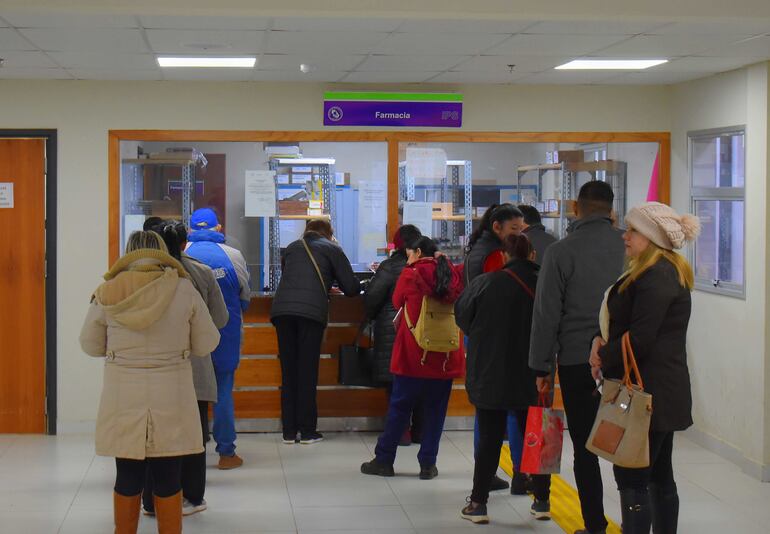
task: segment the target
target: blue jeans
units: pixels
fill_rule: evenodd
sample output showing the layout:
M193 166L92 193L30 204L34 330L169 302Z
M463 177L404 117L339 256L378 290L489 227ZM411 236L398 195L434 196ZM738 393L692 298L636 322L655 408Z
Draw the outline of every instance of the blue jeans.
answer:
M416 378L394 375L392 392L384 429L378 440L375 452L377 462L381 464L392 465L395 460L398 443L410 423L413 410L417 407L422 410L422 429L420 449L417 456L420 465L426 467L435 466L452 386L452 379L432 379Z
M515 472L518 472L522 455L523 441L523 437L520 431L516 415L513 411L509 411L507 418L507 433L512 464ZM475 418L474 425L474 457L479 448L480 437L479 434L479 425L478 418Z
M214 416L213 427L213 437L217 444L216 448L216 452L223 456L233 456L235 453L235 444L236 436L233 398L232 394L234 382L234 371L224 372L220 372L215 369L215 373L217 385L217 401L214 406L213 411Z

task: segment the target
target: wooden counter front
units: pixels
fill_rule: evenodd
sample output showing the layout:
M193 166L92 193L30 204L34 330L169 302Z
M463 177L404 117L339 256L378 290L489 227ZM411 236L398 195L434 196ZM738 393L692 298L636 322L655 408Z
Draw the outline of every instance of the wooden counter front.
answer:
M257 296L252 299L249 309L244 315L244 333L240 366L236 373L234 395L236 419L280 419L280 392L281 374L276 333L269 320L269 314L272 301L272 296ZM321 350L322 357L319 368L318 417L383 417L387 409L387 401L384 389L349 388L338 383L338 358L340 345L353 344L361 319L364 315L362 298L346 298L342 296L333 296L330 305L330 319ZM457 380L451 395L448 416L469 416L475 413L473 406L469 403L463 385L463 380Z

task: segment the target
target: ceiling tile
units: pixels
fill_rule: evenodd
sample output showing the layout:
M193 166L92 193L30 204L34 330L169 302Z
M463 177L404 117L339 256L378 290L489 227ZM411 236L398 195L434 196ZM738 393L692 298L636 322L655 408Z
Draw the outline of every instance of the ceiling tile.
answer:
M269 24L269 18L255 17L207 17L185 16L141 16L140 20L142 27L149 29L170 29L193 30L264 30L268 28Z
M283 17L274 19L273 29L277 30L292 31L350 31L354 30L378 32L391 32L396 30L403 23L403 19L392 19L370 18L361 19L349 18L329 18L321 17L313 18L291 17Z
M256 71L252 79L256 81L273 81L296 82L333 82L342 78L349 73L342 71L318 71L306 74L301 73L298 69L288 71L274 70Z
M342 81L349 83L419 83L438 74L438 72L376 72L353 72L348 74Z
M264 54L259 58L258 67L261 70L281 70L288 71L295 70L299 72L300 66L302 63L311 65L319 71L347 71L352 70L367 57L364 55L337 55L319 56L311 54L304 55L298 54Z
M0 79L71 79L71 76L63 69L27 68L17 68L5 67L0 69Z
M129 15L92 14L57 13L36 14L24 13L7 13L3 12L2 17L15 27L24 28L138 28L138 23L136 17Z
M58 64L65 68L86 69L105 69L112 70L125 69L129 70L140 69L154 69L158 68L157 62L154 55L148 54L90 53L51 52L50 55Z
M3 68L57 68L60 67L45 54L41 52L26 51L16 52L11 51L0 53L0 56L5 60Z
M76 79L89 80L163 80L162 75L159 69L125 70L90 69L69 69L70 74Z
M297 54L311 53L321 55L334 53L355 54L366 54L378 43L384 39L387 34L381 32L359 31L322 32L316 31L273 31L269 33L267 52L274 53Z
M516 83L527 84L545 84L550 85L557 84L561 85L565 84L570 85L601 84L614 77L618 76L618 72L596 71L550 71L541 73L528 75L516 81Z
M0 48L3 52L10 51L15 51L36 50L36 47L31 44L20 35L18 34L16 30L8 28L0 28Z
M751 58L757 61L770 58L770 36L759 37L722 46L717 46L704 51L703 55L718 57L732 57Z
M723 72L736 69L750 64L756 62L756 59L748 58L718 57L705 57L689 56L675 59L665 64L657 66L647 70L646 72L677 72L684 73L693 72L697 73L714 72Z
M164 79L171 80L200 80L223 81L249 81L253 79L254 73L253 69L237 68L171 68L162 70Z
M640 35L591 55L606 57L647 57L651 58L660 57L667 58L679 56L695 55L711 48L719 47L740 39L740 36L710 35Z
M687 35L737 35L750 36L770 33L770 22L764 21L746 20L742 21L721 20L713 22L685 23L679 22L671 23L657 29L645 33L660 35L672 34Z
M509 72L509 65L515 65L514 72L520 72L531 73L545 71L570 61L572 58L568 56L511 56L484 55L473 57L459 65L451 69L454 71L474 71Z
M525 31L528 34L550 34L573 35L632 35L644 33L652 33L652 30L665 26L660 22L643 21L639 22L625 22L598 20L587 20L583 21L551 21L541 22Z
M228 31L208 30L204 31L190 30L147 30L148 39L154 52L160 54L215 55L246 54L255 54L259 52L264 32L256 31Z
M450 33L494 33L511 34L523 31L537 22L530 20L480 20L458 19L447 19L415 20L406 20L403 25L398 28L398 32L421 33L433 32Z
M473 71L459 72L454 71L452 72L445 72L430 80L431 83L452 83L475 84L502 84L513 83L527 74L523 73L493 72L471 72Z
M393 71L397 72L412 71L440 71L449 69L463 60L468 58L468 56L421 55L387 56L381 55L371 55L355 70L360 71Z
M700 73L694 72L663 72L646 71L635 73L624 73L619 76L606 81L607 84L618 85L669 85L706 77L713 75L715 73L704 72Z
M515 36L485 53L492 55L521 55L544 56L558 56L565 55L573 57L586 55L623 40L626 37L620 36L596 35L540 35L520 34Z
M397 33L390 35L375 48L374 52L379 54L396 55L420 54L473 55L478 54L508 38L503 34L469 33Z
M80 28L58 28L56 29L23 29L19 31L33 43L45 51L92 52L96 50L104 52L143 53L148 52L147 48L141 34L140 30L128 29Z

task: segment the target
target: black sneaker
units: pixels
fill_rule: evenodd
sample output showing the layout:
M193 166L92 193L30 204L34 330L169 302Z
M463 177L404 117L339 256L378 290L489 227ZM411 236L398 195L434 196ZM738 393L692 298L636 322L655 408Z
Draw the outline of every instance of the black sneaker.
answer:
M598 531L591 531L587 529L581 529L576 531L575 530L574 534L606 534L606 529L605 529Z
M511 482L511 495L521 496L526 495L531 492L531 478L529 475L517 472L516 472Z
M323 435L317 432L313 432L308 434L301 434L300 444L308 445L317 443L323 441Z
M386 477L392 477L395 475L394 472L393 465L381 464L374 459L369 462L366 462L362 464L360 469L362 474L379 476Z
M470 521L475 524L489 524L489 518L487 514L487 508L486 504L477 504L470 501L470 497L465 500L468 504L462 509L461 514L462 518Z
M551 519L550 507L550 503L548 500L542 501L535 499L531 507L530 511L536 520L547 521Z
M438 476L438 471L437 466L434 465L430 466L421 466L419 477L422 480L430 480Z
M499 476L495 475L491 483L490 487L490 491L497 491L504 490L509 488L509 483L501 478Z
M294 434L288 433L284 433L283 436L282 443L287 445L294 444L298 442L297 435L295 432Z

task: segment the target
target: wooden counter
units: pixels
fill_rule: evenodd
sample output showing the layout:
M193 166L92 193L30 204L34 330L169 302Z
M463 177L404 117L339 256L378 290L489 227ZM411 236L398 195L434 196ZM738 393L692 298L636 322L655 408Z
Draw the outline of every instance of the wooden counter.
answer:
M257 296L252 299L249 309L244 315L244 333L240 366L236 373L234 397L236 419L280 419L280 391L281 375L276 332L269 319L272 296ZM340 345L353 344L363 314L363 298L348 298L333 295L330 306L330 320L322 346L319 373L318 407L320 417L383 417L387 409L385 389L351 388L338 384L338 358ZM468 402L463 379L456 381L450 400L448 416L469 416L475 414L474 407Z

